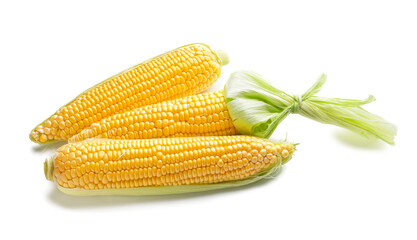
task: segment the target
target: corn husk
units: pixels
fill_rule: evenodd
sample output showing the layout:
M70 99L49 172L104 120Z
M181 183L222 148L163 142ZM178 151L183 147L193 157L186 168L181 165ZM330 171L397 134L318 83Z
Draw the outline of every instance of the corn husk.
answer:
M394 144L394 139L397 131L395 126L384 119L363 109L362 105L372 102L376 99L372 95L364 100L359 100L335 98L328 98L316 96L322 87L326 80L326 75L322 74L312 87L300 96L290 95L281 90L274 87L260 75L251 71L239 71L232 74L225 86L225 95L228 109L234 125L241 134L249 135L253 135L258 137L267 138L272 134L280 122L284 120L289 114L295 113L322 123L334 125L348 129L369 138L378 138L390 144Z

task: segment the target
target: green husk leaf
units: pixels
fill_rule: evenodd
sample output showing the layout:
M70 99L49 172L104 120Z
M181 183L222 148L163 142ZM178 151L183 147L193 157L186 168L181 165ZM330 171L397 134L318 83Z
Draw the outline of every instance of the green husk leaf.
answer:
M268 138L273 132L281 121L282 121L291 113L297 113L303 116L326 124L330 124L345 128L367 137L378 138L390 144L394 144L394 139L397 131L395 126L382 118L365 110L361 106L375 100L374 96L369 96L366 100L361 100L334 98L329 98L314 96L320 91L326 80L326 75L322 74L312 87L306 91L302 96L296 96L290 95L274 87L260 75L251 71L239 71L232 74L225 86L225 96L228 109L233 122L239 133L247 135L253 135L259 137Z

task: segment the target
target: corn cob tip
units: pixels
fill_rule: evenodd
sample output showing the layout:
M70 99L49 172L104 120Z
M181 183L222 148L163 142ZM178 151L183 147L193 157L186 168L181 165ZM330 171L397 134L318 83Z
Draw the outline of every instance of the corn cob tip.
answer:
M279 148L282 159L282 164L286 164L288 161L292 159L292 156L295 150L296 150L296 145L298 144L288 143L275 143L275 147L276 146Z
M37 133L36 134L35 130L32 130L29 135L29 139L33 142L36 142L39 137Z
M38 125L37 127L33 129L29 135L30 140L37 143L43 143L47 141L48 139L48 137L44 134L44 130L42 125Z
M53 178L54 165L53 156L51 156L46 159L44 163L44 172L46 179L50 181L54 181Z
M217 57L219 58L220 62L221 65L223 66L228 64L229 62L229 57L227 53L223 50L215 50L214 52Z

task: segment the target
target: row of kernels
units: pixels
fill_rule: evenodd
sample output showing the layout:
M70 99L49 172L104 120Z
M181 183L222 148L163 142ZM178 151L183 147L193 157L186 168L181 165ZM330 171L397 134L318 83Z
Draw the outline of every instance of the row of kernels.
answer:
M122 170L122 171L102 173L102 172L97 173L93 172L90 172L81 176L76 176L75 170L74 172L67 171L63 174L57 176L57 182L61 185L66 182L72 182L78 185L82 186L86 184L92 183L97 184L101 181L104 185L109 182L118 182L128 180L136 180L145 178L160 177L164 179L166 175L168 179L170 175L175 176L173 175L179 176L184 179L195 177L204 176L208 174L217 174L219 173L224 174L224 171L222 171L218 168L205 168L193 169L183 172L177 171L174 167L158 169L154 167L153 168L137 169L132 170L128 171Z
M226 171L217 167L194 169L182 172L171 171L171 174L163 174L163 172L155 168L142 169L130 171L110 172L106 174L101 173L97 174L90 173L77 178L69 179L65 175L57 178L57 181L60 186L72 188L76 187L88 189L115 188L126 187L155 186L182 185L204 183L214 183L247 178L251 175L255 174L267 166L264 164L251 164L250 162L248 166L239 170L230 168L230 171Z
M84 143L74 143L65 146L59 150L65 153L76 150L75 148L79 147L87 151L86 148L90 151L105 150L119 150L129 148L146 148L150 148L159 146L161 149L165 147L167 150L173 148L170 151L181 145L182 149L189 149L200 148L209 146L212 147L219 146L236 145L235 147L231 146L228 149L232 152L238 150L238 148L247 148L247 150L253 150L251 148L262 149L263 145L259 143L253 146L248 144L253 138L242 136L234 138L222 137L206 137L205 141L200 141L199 138L173 138L151 139L147 139L135 141L114 141L110 140L106 141L95 140ZM265 149L271 151L277 147L267 143Z
M151 149L144 149L140 148L138 149L130 148L132 149L100 151L89 152L87 155L80 152L82 151L71 152L68 154L57 154L56 160L58 169L62 166L66 169L76 166L78 166L83 163L94 164L92 163L119 161L123 162L136 161L144 162L146 167L148 162L156 162L157 160L161 160L165 163L174 163L192 159L206 158L211 158L219 156L219 152L217 149L213 148L190 150L186 150L174 148L165 150L165 148L161 151L157 152ZM230 159L237 159L235 154L230 154ZM143 164L138 165L143 167Z
M229 128L222 130L214 131L212 132L198 133L202 136L224 136L235 135L237 134L237 130L233 127L234 128ZM196 135L195 133L188 132L184 132L180 131L182 132L177 133L171 137L192 137Z

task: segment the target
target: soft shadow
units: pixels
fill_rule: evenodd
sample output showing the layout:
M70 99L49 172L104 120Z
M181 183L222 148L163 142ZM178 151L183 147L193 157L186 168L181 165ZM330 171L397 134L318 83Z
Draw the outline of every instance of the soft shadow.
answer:
M32 149L33 151L38 152L43 152L53 150L55 150L64 145L67 144L67 141L57 141L59 142L46 143L39 145L33 146Z
M340 141L348 145L356 148L369 149L375 150L387 148L387 144L384 142L378 139L373 139L367 138L356 133L351 131L349 131L342 129L336 129L334 132L334 136Z
M75 196L67 195L61 192L55 187L51 188L51 191L49 195L49 199L56 204L65 208L74 209L91 208L110 207L126 205L139 204L144 205L161 203L187 200L197 198L212 197L216 195L228 194L232 194L239 191L256 187L260 187L269 183L273 179L277 180L285 168L281 168L278 172L271 176L254 183L244 186L232 188L224 189L193 193L180 194L153 196Z

